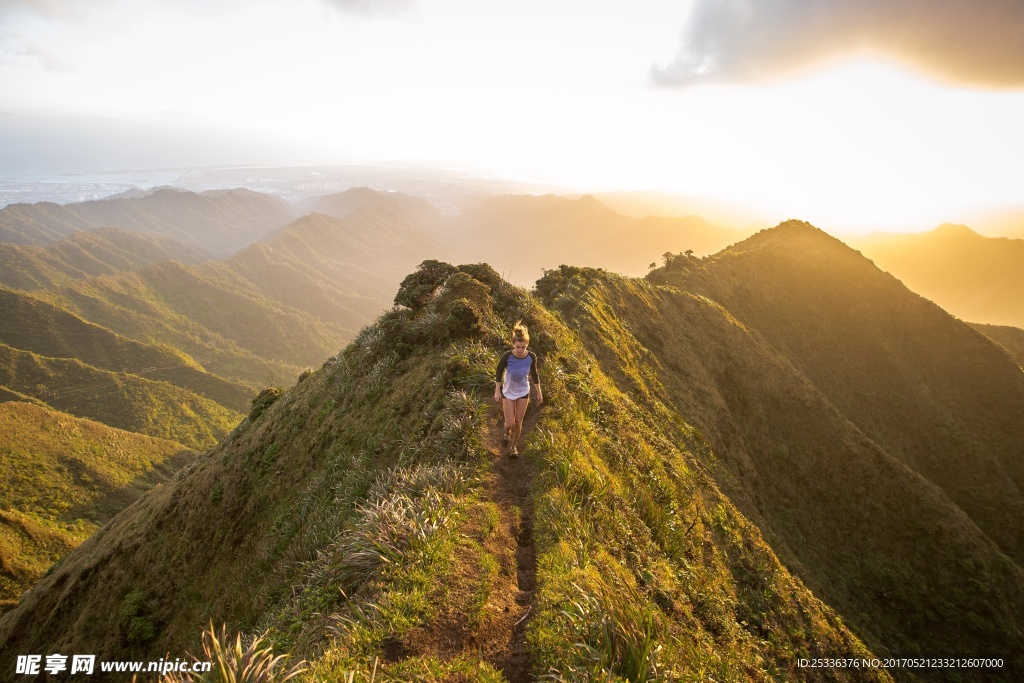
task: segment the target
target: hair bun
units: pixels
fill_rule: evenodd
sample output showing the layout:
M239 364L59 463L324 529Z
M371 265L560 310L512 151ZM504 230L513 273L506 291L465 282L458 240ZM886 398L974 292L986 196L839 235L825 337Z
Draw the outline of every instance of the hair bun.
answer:
M512 341L522 341L529 342L529 332L527 326L523 324L521 319L514 324L512 335Z

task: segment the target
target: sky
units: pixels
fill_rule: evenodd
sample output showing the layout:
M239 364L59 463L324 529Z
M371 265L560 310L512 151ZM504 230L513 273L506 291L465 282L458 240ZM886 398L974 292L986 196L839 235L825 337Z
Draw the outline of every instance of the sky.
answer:
M1024 40L1024 4L1016 0L825 0L534 1L498 4L458 0L0 0L0 176L15 178L58 172L230 164L306 165L391 161L485 170L593 191L644 189L734 202L778 219L797 217L840 230L925 229L981 208L1024 205Z

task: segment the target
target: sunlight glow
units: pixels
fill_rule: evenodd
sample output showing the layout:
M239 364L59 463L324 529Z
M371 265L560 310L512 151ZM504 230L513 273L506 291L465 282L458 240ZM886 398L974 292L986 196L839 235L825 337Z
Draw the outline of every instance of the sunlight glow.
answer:
M173 140L194 136L199 146L230 138L252 153L242 160L225 150L224 162L299 164L391 160L472 166L574 186L584 191L648 189L731 200L761 212L769 220L796 216L840 230L927 229L972 206L1023 201L1019 161L1024 155L1024 93L957 89L865 55L773 83L657 88L650 79L651 65L670 59L688 3L615 4L595 13L589 3L522 3L515 12L497 12L481 3L457 1L417 4L400 17L369 17L340 13L318 0L283 3L221 0L208 3L142 3L147 11L130 11L121 3L97 3L95 10L67 23L26 17L7 34L25 37L23 43L0 45L0 111L22 118L57 113L97 129L144 123Z

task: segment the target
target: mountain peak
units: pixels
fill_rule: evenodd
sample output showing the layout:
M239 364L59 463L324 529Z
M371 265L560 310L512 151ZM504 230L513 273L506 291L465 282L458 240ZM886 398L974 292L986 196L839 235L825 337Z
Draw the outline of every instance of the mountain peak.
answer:
M841 241L822 230L805 221L790 218L774 227L765 229L721 252L723 254L743 252L762 249L805 249L809 248L822 249L839 249L853 251Z
M969 227L963 224L943 223L933 230L933 234L939 236L954 237L980 237L980 235Z

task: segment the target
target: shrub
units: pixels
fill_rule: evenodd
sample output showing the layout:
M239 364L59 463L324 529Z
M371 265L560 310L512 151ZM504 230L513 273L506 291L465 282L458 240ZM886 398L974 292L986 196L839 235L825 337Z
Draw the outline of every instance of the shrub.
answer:
M426 306L432 299L449 275L457 271L455 267L447 263L435 260L426 260L419 265L416 271L407 276L400 285L394 301L395 304L416 310Z
M251 410L249 416L250 421L254 421L260 417L274 402L278 400L283 393L283 389L276 387L271 387L261 391L253 400L251 404Z

